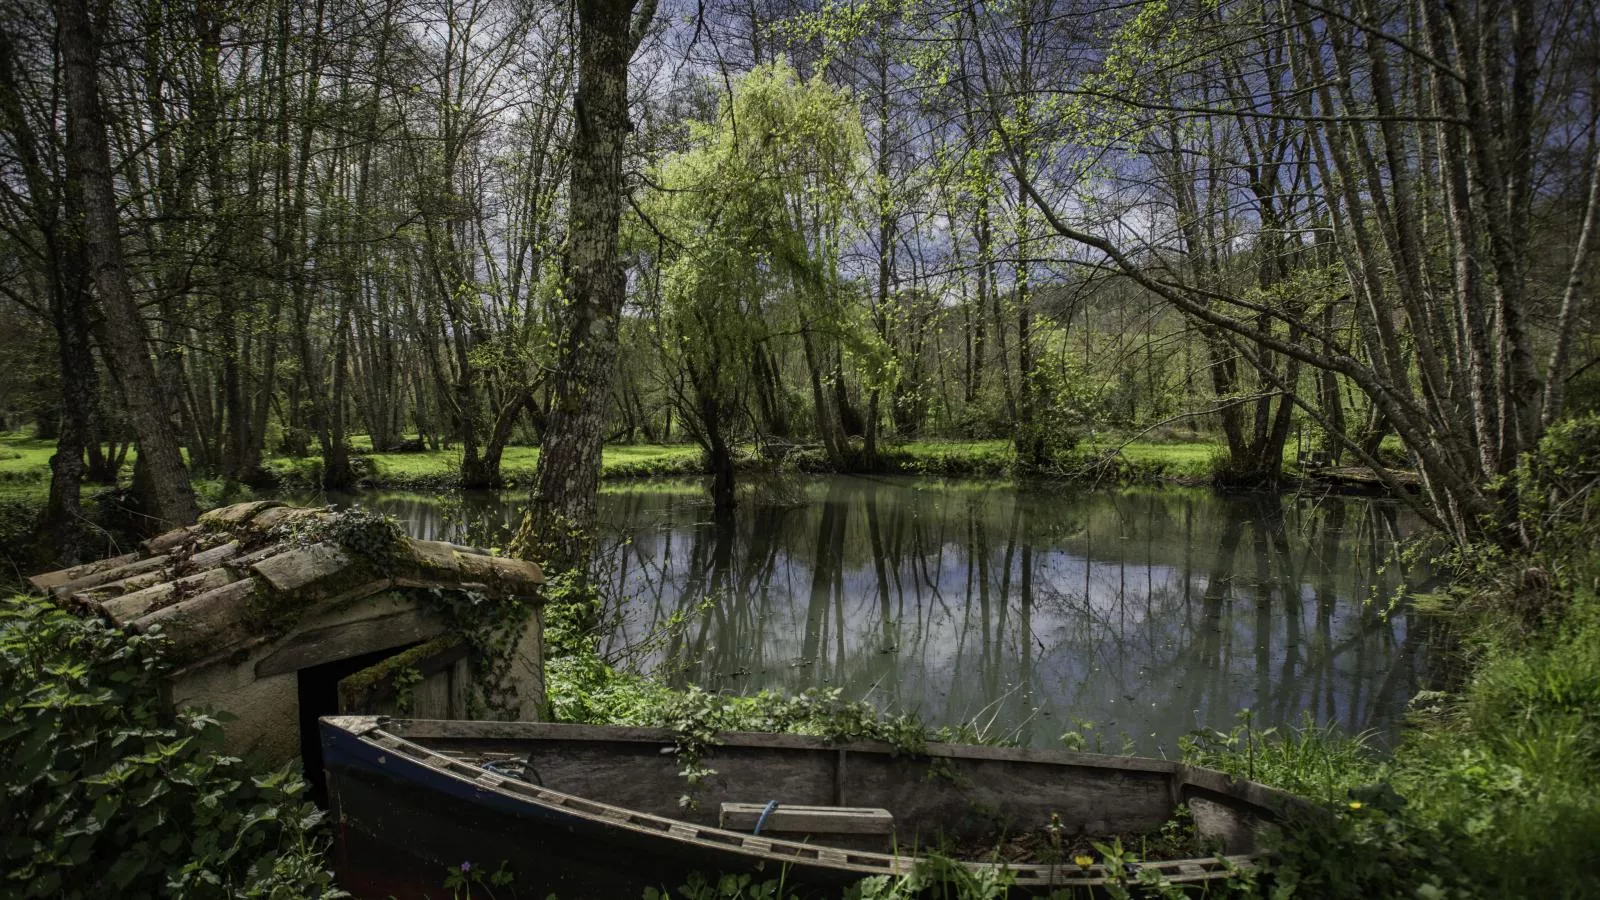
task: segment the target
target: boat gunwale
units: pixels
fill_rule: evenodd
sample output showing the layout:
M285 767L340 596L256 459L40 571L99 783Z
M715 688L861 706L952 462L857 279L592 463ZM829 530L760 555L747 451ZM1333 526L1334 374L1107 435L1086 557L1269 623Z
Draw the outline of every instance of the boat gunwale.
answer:
M560 740L674 744L678 735L670 729L532 722L502 722L412 719L383 716L328 716L320 719L324 726L336 728L381 752L396 753L445 776L515 802L530 804L605 826L782 864L815 865L862 875L905 875L927 857L842 849L749 834L634 810L495 774L412 740ZM1026 748L930 743L918 756L1041 763L1172 775L1174 794L1186 784L1241 800L1270 814L1268 798L1302 806L1305 801L1275 789L1208 769L1162 760ZM1100 862L1085 868L1069 864L957 861L973 871L1008 869L1018 886L1102 886L1114 883ZM753 732L722 732L717 747L895 753L895 748L883 741L828 742L812 736ZM1266 854L1259 852L1139 862L1139 869L1154 868L1175 885L1211 881L1233 870L1249 870ZM1240 797L1240 788L1261 797Z
M1174 775L1194 767L1167 760L1047 749L930 742L913 753L886 742L873 740L829 741L820 736L769 732L723 731L711 748L742 747L757 749L837 750L966 759L1061 764L1095 768ZM416 740L494 740L547 739L665 744L676 744L680 735L672 729L634 726L609 726L572 723L463 721L388 717L382 727L390 734ZM386 718L381 717L338 717L343 718ZM495 734L503 728L507 733Z

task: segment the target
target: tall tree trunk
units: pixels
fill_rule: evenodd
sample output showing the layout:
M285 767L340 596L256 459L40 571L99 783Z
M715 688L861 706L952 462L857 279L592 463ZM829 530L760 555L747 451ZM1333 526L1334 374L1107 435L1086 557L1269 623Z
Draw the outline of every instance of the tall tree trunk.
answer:
M87 285L84 278L81 242L66 235L65 246L56 248L61 255L53 262L55 282L52 293L52 317L57 333L58 357L61 373L61 424L55 452L51 458L51 480L47 502L35 531L36 547L55 564L68 565L78 562L82 529L80 489L86 474L83 455L88 446L95 443L89 416L97 404L98 388L90 339Z
M810 329L803 326L801 330L802 345L807 366L814 408L814 414L817 431L822 440L831 465L837 470L841 470L845 463L846 441L839 427L839 418L829 406L823 389L818 354Z
M655 10L655 0L645 0L636 19L633 0L577 0L578 34L578 83L575 97L566 281L568 303L553 380L554 398L542 440L538 470L528 512L512 546L516 556L538 560L554 571L586 571L593 544L605 408L616 373L619 316L627 287L617 248L624 187L622 165L625 136L630 129L627 89L629 61Z
M69 190L80 191L85 253L104 314L103 344L138 434L140 461L146 474L140 501L151 532L195 521L198 509L177 439L147 346L144 322L131 291L121 245L105 121L99 97L96 36L86 0L63 0L57 7L69 125L68 144Z
M35 225L39 229L49 290L51 320L56 333L61 392L56 450L51 459L51 480L47 501L34 530L34 541L42 561L65 565L78 562L81 518L80 489L86 474L83 458L86 448L96 444L89 418L97 403L98 388L90 338L90 303L82 242L77 228L82 212L70 191L62 191L59 181L51 177L40 157L38 138L26 114L14 64L16 58L10 36L0 27L0 133L9 139L23 168Z

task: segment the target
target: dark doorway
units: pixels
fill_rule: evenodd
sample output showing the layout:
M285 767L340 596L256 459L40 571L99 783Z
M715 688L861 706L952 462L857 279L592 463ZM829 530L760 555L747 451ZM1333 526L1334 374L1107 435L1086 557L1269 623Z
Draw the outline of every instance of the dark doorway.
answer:
M312 800L321 808L327 808L327 795L318 723L318 717L339 714L338 684L341 680L414 646L412 643L305 668L298 670L298 702L301 755Z

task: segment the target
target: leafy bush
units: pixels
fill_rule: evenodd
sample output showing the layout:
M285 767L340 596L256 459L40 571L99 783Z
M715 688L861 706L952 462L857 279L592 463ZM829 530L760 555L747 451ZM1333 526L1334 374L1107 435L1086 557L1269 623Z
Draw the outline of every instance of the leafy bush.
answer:
M7 814L0 821L0 893L23 897L341 897L325 868L319 810L304 800L305 783L289 768L266 774L235 758L218 754L222 732L218 720L192 711L168 718L161 714L157 688L164 666L159 635L127 635L98 621L78 618L38 598L16 597L0 604L0 757Z
M990 441L956 442L921 441L880 449L880 467L886 472L904 474L953 477L974 476L1002 476L1010 473L1014 460L1014 453L1010 442Z
M33 531L43 505L42 501L31 498L14 498L0 497L0 564L7 564L14 571L22 571L32 562L31 558Z
M1563 422L1551 427L1541 440L1538 451L1522 459L1515 475L1522 528L1546 548L1592 542L1596 527L1600 525L1600 413Z

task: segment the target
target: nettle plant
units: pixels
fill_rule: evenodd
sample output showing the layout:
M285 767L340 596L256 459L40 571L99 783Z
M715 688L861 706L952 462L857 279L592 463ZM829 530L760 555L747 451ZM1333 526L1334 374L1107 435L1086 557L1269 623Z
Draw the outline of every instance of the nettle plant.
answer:
M7 813L0 817L0 895L23 897L339 897L323 855L322 814L305 799L306 783L288 767L269 773L220 752L221 728L218 719L190 710L165 716L158 698L158 681L165 668L159 634L128 635L96 620L81 619L39 598L18 597L0 602L0 771Z

